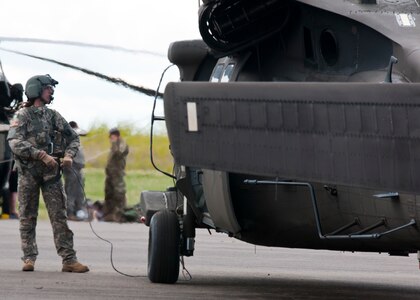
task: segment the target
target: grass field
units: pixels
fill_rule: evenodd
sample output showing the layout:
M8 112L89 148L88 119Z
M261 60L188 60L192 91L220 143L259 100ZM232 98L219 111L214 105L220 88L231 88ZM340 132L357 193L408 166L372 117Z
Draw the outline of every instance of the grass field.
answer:
M164 190L168 187L173 186L173 182L172 179L156 171L148 170L128 170L125 178L127 193L127 197L128 207L139 203L141 190ZM87 199L104 201L104 188L105 174L103 169L95 169L89 168L84 170L85 174L85 191ZM43 200L40 200L39 219L47 219L47 212Z
M141 132L134 130L126 125L122 124L118 127L129 148L129 154L127 158L126 175L125 180L126 184L128 205L130 206L138 203L140 199L140 193L144 190L164 190L168 187L173 185L172 179L160 173L153 168L150 160L150 137L149 133ZM81 141L84 151L86 159L85 178L85 189L86 197L94 201L104 199L104 187L105 175L104 171L106 164L110 146L108 134L109 128L100 124L88 129L88 135L81 137ZM173 164L173 159L170 153L168 137L165 135L157 135L153 137L153 155L155 163L159 168L171 174ZM47 215L44 202L40 200L39 218L46 219Z
M129 154L127 158L127 170L154 170L150 160L150 134L134 131L129 127L122 125L118 127L129 148ZM110 146L108 135L108 128L103 125L99 125L89 130L89 135L80 138L85 154L87 168L97 168L101 169L105 168ZM171 172L173 163L173 159L170 153L168 137L165 135L155 135L153 138L153 157L156 164L162 169L168 172Z
M133 205L139 202L140 192L144 190L164 190L168 187L173 185L172 179L156 171L128 171L125 179L127 191L127 197L128 205ZM97 200L104 200L104 185L105 177L104 170L98 169L85 169L85 191L88 199Z

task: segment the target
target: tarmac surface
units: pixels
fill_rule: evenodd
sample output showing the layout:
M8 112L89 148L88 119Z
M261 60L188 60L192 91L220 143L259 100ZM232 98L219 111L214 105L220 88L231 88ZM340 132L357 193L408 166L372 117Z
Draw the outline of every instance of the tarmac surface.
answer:
M117 269L122 272L142 277L129 277L123 276L114 271L110 263L110 245L94 236L87 222L68 222L75 235L75 246L80 261L88 265L92 271L84 274L61 273L61 260L56 254L49 221L39 221L37 229L37 240L40 254L35 266L35 272L22 272L21 254L17 220L0 220L0 299L215 299L370 299L420 299L420 275L416 254L409 257L392 257L387 254L367 253L355 253L278 248L256 247L228 237L219 233L210 234L205 230L197 230L196 248L195 257L185 258L186 266L193 279L187 280L181 273L178 283L172 285L152 284L147 277L147 257L148 227L141 224L91 223L101 237L111 240L114 245L113 261Z

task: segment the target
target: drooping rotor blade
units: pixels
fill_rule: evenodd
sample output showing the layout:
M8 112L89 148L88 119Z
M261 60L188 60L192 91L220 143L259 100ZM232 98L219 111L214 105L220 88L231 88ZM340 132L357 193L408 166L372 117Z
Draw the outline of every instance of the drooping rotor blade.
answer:
M157 97L162 98L164 94L159 93L155 90L139 86L134 85L127 82L120 78L111 77L91 70L79 67L66 63L55 60L37 56L22 52L4 48L0 46L0 50L37 59L49 62L63 66L69 68L80 71L87 74L103 79L107 81L133 90L144 94L150 96L155 97L157 92Z
M36 43L54 44L65 45L93 48L97 48L109 50L113 50L127 52L135 54L139 53L140 54L144 54L161 57L165 57L165 54L157 52L145 50L137 49L131 49L118 46L109 45L101 44L95 44L82 42L70 41L56 40L46 39L32 38L10 37L0 37L0 41L13 42Z

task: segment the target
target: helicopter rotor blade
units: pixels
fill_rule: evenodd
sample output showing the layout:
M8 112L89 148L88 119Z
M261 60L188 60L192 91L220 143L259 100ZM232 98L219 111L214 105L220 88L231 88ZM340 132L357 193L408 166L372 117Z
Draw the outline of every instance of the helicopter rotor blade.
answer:
M65 67L80 71L89 75L94 76L115 84L120 85L124 87L144 94L148 96L163 98L163 94L152 89L146 88L141 86L137 86L129 83L120 78L111 77L88 69L79 67L66 63L55 60L26 53L1 47L0 46L0 50L37 59L53 63Z
M81 42L72 41L58 40L45 39L33 38L9 37L0 37L0 42L4 41L5 42L37 43L50 44L54 44L74 46L81 47L96 48L109 50L118 51L128 52L134 54L145 54L160 57L164 57L166 55L158 52L138 49L131 49L118 46L109 45L103 44L96 44Z

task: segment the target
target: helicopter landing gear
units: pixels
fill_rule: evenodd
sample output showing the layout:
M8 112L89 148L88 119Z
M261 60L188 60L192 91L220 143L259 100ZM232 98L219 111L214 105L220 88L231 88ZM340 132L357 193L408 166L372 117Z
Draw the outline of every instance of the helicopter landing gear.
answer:
M150 222L149 234L148 257L148 276L151 282L158 283L175 283L178 279L179 275L180 255L180 225L176 214L172 211L166 209L158 211L154 214Z

